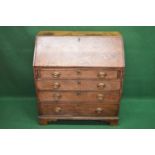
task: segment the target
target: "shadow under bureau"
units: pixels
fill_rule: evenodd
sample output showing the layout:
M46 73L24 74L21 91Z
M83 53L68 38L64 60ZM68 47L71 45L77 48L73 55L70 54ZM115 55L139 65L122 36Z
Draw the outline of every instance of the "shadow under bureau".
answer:
M122 38L119 32L96 32L50 31L43 31L38 33L36 39L33 64L34 68L34 75L37 99L38 103L39 119L40 124L48 124L48 122L59 120L100 120L108 122L112 125L116 125L118 121L119 108L122 91L122 86L125 63L124 62L124 51Z

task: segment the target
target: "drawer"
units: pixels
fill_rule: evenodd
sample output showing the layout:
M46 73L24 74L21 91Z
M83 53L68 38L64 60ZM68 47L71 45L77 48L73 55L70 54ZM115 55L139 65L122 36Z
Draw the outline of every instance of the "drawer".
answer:
M38 98L40 102L53 102L53 101L58 103L73 102L93 102L110 103L118 103L119 99L119 92L84 92L80 91L68 92L56 91L58 92L44 91L39 91L38 94Z
M120 81L121 80L112 80L106 81L102 80L36 80L36 85L38 90L88 90L93 91L95 90L102 91L119 90L121 86Z
M117 71L101 69L97 68L98 69L82 69L78 68L72 69L68 68L66 69L62 69L58 68L60 69L42 69L40 70L40 74L39 74L41 79L81 79L85 78L90 79L97 79L95 78L102 79L117 79Z
M55 103L56 104L40 104L40 115L54 115L71 116L116 116L118 113L118 109L119 105L115 104L82 104L84 105L78 104L72 104L68 103L64 104L59 104L59 105Z

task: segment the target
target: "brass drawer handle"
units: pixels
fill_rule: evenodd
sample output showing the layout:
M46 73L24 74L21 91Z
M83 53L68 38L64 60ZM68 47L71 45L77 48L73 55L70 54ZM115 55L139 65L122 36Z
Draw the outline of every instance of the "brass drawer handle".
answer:
M58 107L56 107L55 110L56 113L58 113L62 111L62 108Z
M105 78L107 75L108 74L102 71L100 72L99 72L97 76L100 78Z
M57 89L61 86L60 83L56 82L53 84L53 88L56 89Z
M101 114L99 113L103 112L103 109L99 107L97 108L96 109L96 113Z
M61 73L57 71L56 71L52 73L53 78L57 78L60 77Z
M104 95L102 94L97 94L97 98L100 102L101 101L104 99Z
M98 83L97 86L99 88L104 88L106 85L102 82L100 83Z
M56 93L54 94L53 95L53 96L55 100L59 100L62 96L60 93Z

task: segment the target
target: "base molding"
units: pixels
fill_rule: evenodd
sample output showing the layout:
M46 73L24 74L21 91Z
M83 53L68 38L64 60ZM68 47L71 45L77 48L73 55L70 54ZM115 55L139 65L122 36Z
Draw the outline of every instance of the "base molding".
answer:
M118 125L119 118L117 117L92 117L88 116L90 117L86 116L85 117L83 116L84 117L80 116L49 116L43 115L45 116L39 116L39 123L42 125L46 125L50 122L54 122L60 120L95 120L93 121L98 120L103 121L109 123L111 125Z

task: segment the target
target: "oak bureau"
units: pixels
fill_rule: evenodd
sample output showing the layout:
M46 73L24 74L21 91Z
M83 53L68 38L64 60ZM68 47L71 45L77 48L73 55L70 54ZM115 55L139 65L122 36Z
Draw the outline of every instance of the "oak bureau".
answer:
M99 120L107 122L113 125L117 125L119 118L119 109L122 90L122 86L125 63L124 56L124 50L122 37L119 32L94 32L64 31L40 31L36 37L33 65L34 69L34 75L37 99L38 103L39 119L40 124L47 124L50 122L58 120Z

